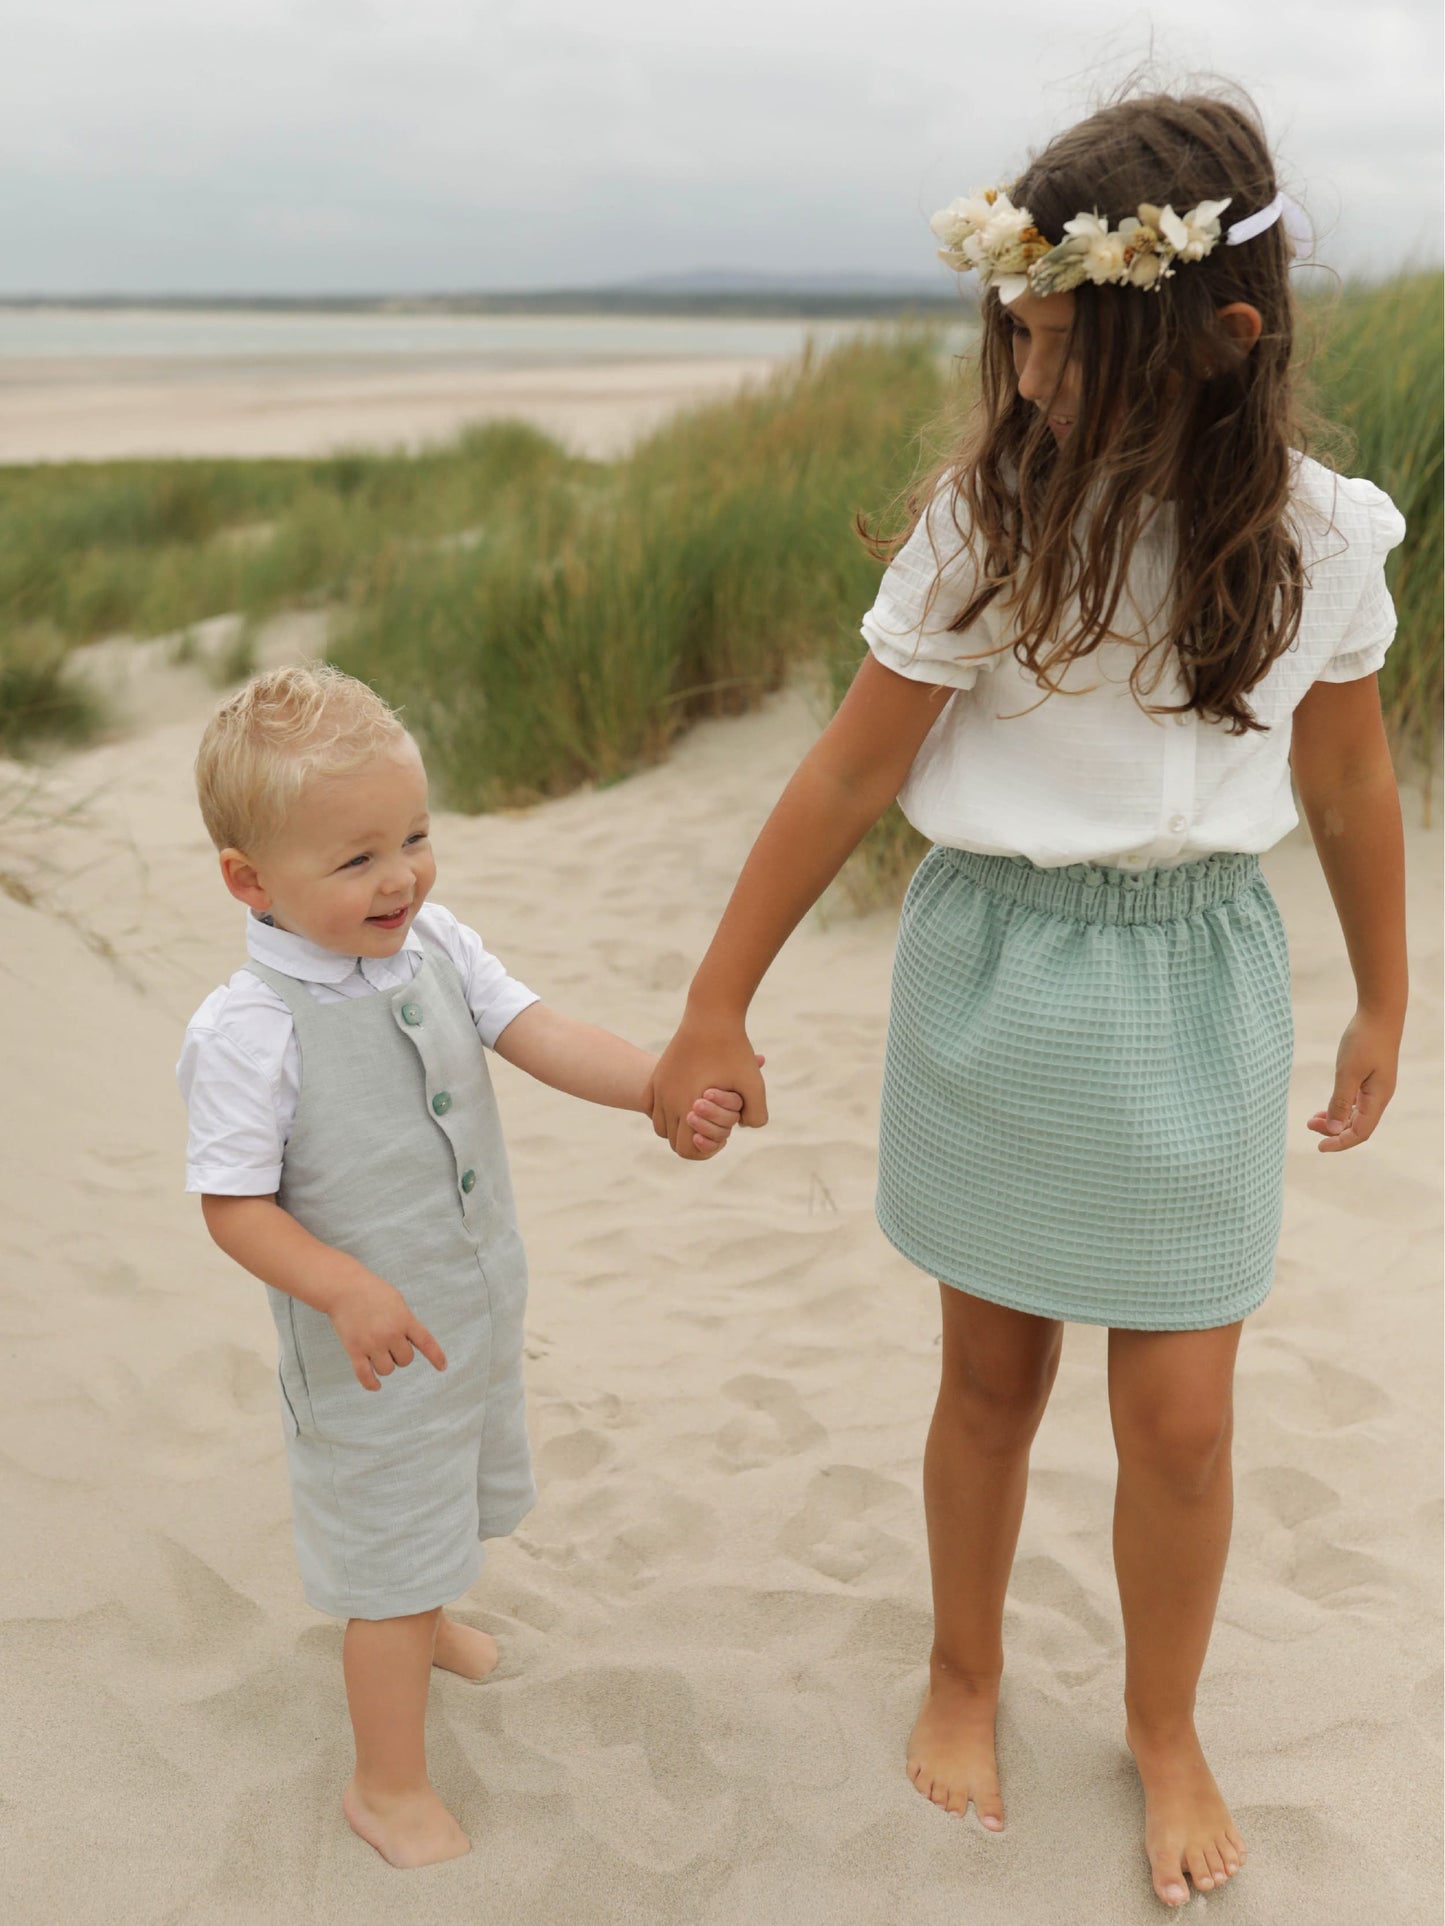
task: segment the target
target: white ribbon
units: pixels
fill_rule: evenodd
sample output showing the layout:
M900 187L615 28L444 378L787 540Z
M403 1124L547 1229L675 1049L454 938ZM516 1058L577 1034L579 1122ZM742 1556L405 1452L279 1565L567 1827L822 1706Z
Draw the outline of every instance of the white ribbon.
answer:
M1226 244L1236 245L1257 237L1283 216L1287 232L1300 247L1309 247L1313 240L1313 232L1305 212L1287 195L1280 191L1269 204L1252 215L1231 225L1223 236Z

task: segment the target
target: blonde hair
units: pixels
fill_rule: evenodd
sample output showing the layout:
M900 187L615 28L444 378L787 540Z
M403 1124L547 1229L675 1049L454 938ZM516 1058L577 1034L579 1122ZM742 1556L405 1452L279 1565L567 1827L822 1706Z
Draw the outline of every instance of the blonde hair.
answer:
M396 713L367 685L325 663L280 668L255 676L220 706L203 733L194 768L198 797L205 826L218 850L234 847L252 855L274 842L307 782L314 776L352 774L371 760L411 740Z

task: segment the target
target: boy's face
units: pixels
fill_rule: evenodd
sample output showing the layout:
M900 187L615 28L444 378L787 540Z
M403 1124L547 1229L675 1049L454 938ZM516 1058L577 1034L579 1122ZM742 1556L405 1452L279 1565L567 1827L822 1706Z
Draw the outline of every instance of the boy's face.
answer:
M256 913L330 951L346 955L384 957L398 953L435 880L436 866L430 842L426 775L416 748L408 740L351 775L315 777L307 783L276 844L254 860L235 850L221 852L222 871L229 889Z

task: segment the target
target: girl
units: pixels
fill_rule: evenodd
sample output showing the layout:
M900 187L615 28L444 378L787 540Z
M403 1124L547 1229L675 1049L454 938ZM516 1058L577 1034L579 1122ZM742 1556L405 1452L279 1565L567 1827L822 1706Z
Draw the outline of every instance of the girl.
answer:
M1145 1843L1157 1895L1174 1907L1234 1875L1247 1852L1203 1755L1192 1715L1231 1531L1231 1380L1243 1319L1269 1292L1279 1226L1293 1035L1286 936L1258 859L1296 823L1290 767L1339 916L1358 990L1327 1109L1309 1119L1324 1151L1367 1141L1393 1093L1406 997L1402 826L1375 680L1395 627L1381 562L1404 528L1385 495L1307 460L1291 390L1290 230L1263 135L1250 113L1216 98L1153 96L1112 105L1054 141L1012 187L955 203L934 221L949 261L983 281L980 398L966 444L923 492L862 630L870 649L837 715L790 782L752 850L651 1085L654 1127L690 1156L689 1099L706 1086L740 1091L747 1126L767 1118L745 1022L751 996L781 944L894 796L933 842L902 908L885 1067L876 1212L889 1240L942 1283L942 1381L923 1466L935 1620L929 1683L908 1749L911 1780L936 1805L1004 1826L994 1743L1004 1597L1024 1503L1029 1449L1055 1377L1066 1320L1107 1325L1110 1410L1119 1463L1113 1541L1126 1641L1125 1731L1145 1792Z

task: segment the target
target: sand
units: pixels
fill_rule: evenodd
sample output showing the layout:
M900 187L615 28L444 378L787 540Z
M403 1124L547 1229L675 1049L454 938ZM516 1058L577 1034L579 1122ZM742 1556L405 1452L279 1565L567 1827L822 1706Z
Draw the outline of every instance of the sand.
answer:
M1000 1756L1010 1824L1000 1838L928 1806L902 1770L931 1631L919 1464L938 1369L936 1287L885 1246L870 1212L893 918L826 905L792 940L756 1003L754 1038L768 1054L773 1123L702 1168L670 1160L643 1119L593 1111L495 1065L533 1278L527 1370L540 1502L458 1610L501 1640L501 1671L483 1686L437 1676L429 1732L436 1780L476 1843L469 1859L398 1875L348 1832L337 1799L350 1764L336 1625L305 1607L294 1570L270 1320L259 1288L211 1247L182 1181L185 1122L172 1071L187 1016L241 958L239 914L218 885L188 784L199 719L213 699L198 671L179 671L150 727L0 784L0 1010L7 1070L0 1491L9 1554L0 1573L4 1917L15 1926L132 1922L503 1922L507 1926L937 1926L1155 1922L1137 1781L1122 1743L1122 1639L1109 1550L1113 1471L1101 1331L1073 1325L1039 1439L1007 1613ZM1325 1100L1352 984L1327 892L1303 828L1265 858L1291 936L1298 1032L1285 1224L1274 1293L1247 1325L1238 1364L1235 1539L1198 1706L1203 1740L1252 1857L1223 1893L1191 1903L1239 1926L1411 1926L1440 1916L1440 1249L1441 831L1407 795L1414 988L1399 1093L1371 1145L1322 1157L1304 1119ZM439 899L478 927L515 973L559 1005L659 1046L751 837L817 723L797 690L752 717L699 728L665 767L524 813L438 821ZM282 629L273 650L317 639Z
M499 368L480 358L276 356L193 359L0 356L0 463L172 456L317 456L356 446L412 449L449 438L469 424L506 417L529 421L577 454L610 460L680 407L720 398L764 377L789 356L759 355L602 359L590 365Z

